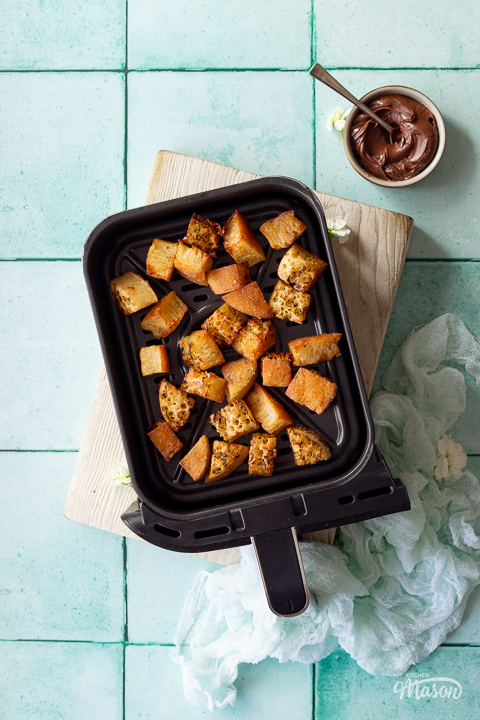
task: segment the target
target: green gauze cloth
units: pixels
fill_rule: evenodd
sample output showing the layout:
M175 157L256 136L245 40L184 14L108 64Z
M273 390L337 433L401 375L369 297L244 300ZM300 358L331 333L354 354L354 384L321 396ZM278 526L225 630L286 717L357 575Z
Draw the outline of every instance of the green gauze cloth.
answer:
M395 356L383 379L384 389L370 401L379 445L393 474L407 486L412 510L341 527L334 547L318 542L300 543L311 601L306 613L286 621L270 612L251 546L243 548L241 564L198 574L183 611L172 657L182 668L186 699L195 705L221 708L234 703L236 695L235 683L239 663L256 663L268 657L310 663L322 660L340 645L368 673L397 676L429 655L461 621L470 592L480 581L480 538L475 523L480 515L480 483L471 472L454 468L456 475L436 480L435 469L439 439L450 429L466 408L466 373L473 377L480 388L480 345L458 318L448 313L412 333Z

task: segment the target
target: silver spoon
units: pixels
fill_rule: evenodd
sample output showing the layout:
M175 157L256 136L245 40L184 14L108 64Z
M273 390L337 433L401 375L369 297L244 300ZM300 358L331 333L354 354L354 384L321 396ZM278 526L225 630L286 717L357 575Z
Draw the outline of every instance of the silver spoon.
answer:
M391 138L394 128L372 111L363 103L357 99L347 90L329 73L319 64L317 62L309 71L313 77L337 92L355 105L387 131Z

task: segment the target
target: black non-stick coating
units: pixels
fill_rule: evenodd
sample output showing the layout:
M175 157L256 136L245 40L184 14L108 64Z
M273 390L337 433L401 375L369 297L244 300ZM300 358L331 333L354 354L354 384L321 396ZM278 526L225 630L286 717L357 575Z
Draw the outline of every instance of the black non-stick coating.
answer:
M300 183L284 178L267 178L123 213L106 220L94 230L85 247L84 269L105 358L133 482L140 497L154 510L186 516L222 505L229 505L319 483L341 483L366 462L372 441L372 425L321 206L311 191ZM313 466L295 466L286 431L278 436L278 455L273 476L268 478L250 476L247 463L227 478L212 484L194 482L178 463L203 433L211 440L219 438L208 417L223 405L195 396L195 405L188 423L177 433L184 447L170 462L166 463L145 434L150 426L161 418L158 399L159 382L164 377L179 387L187 370L182 362L177 340L201 326L206 317L222 304L222 299L209 289L191 283L175 272L170 283L146 276L145 263L148 250L153 238L175 241L184 236L193 211L222 224L236 208L245 216L265 250L266 261L253 267L250 272L268 299L277 279L277 267L285 250L273 251L259 230L261 223L290 208L308 227L299 240L302 245L328 262L329 266L312 290L313 298L305 324L299 325L275 318L276 351L288 351L287 342L295 338L323 333L342 332L341 357L317 366L321 373L332 379L339 386L336 398L323 414L318 415L288 399L283 388L267 388L287 410L295 422L318 431L332 448L332 459ZM155 340L151 333L142 330L139 324L150 308L125 317L110 297L109 282L130 269L147 279L159 298L172 290L190 307L176 331L162 341ZM143 378L140 371L139 350L142 346L165 343L170 359L171 373ZM214 267L232 263L233 259L222 248L214 262ZM239 357L231 348L221 348L227 362ZM236 441L248 446L251 435Z

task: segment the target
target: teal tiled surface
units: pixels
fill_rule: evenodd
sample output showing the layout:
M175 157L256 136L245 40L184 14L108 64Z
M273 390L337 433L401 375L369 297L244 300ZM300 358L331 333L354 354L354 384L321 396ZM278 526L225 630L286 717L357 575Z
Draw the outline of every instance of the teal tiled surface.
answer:
M230 718L243 718L251 720L310 720L312 715L311 671L309 666L299 663L287 663L281 664L276 661L268 660L255 665L240 665L237 683L238 694L235 708L229 706L223 710L217 711L213 717ZM126 667L125 720L144 720L164 717L179 720L196 720L210 715L209 711L196 709L184 700L180 667L168 658L172 648L126 646Z
M129 0L128 7L129 22L128 43L129 68L133 69L178 68L202 69L206 68L307 68L310 63L311 0L297 0L294 4L288 0L272 0L267 3L250 0L227 3L223 0L214 0L195 2L181 0L168 5L151 0Z
M95 225L107 215L124 209L124 77L118 74L94 73L0 73L0 155L2 159L0 182L0 258L27 258L80 257L84 242Z
M84 643L10 642L4 642L1 647L0 666L2 693L0 704L2 717L14 720L84 720L88 718L106 720L123 720L122 700L123 650L121 645L108 645Z

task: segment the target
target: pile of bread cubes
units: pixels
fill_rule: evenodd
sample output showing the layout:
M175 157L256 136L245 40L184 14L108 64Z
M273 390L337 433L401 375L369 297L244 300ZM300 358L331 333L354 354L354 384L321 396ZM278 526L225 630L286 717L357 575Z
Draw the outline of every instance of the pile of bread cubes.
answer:
M290 209L262 224L260 231L275 250L288 248L278 266L278 279L268 303L257 283L251 281L248 269L265 260L264 251L244 216L237 209L222 226L198 215L193 214L184 238L174 243L155 238L148 252L146 272L151 277L169 281L175 271L193 283L210 288L214 294L222 296L223 304L195 331L179 340L184 364L188 369L180 388L163 379L159 387L159 404L163 420L156 423L147 433L167 463L183 448L176 434L187 422L197 396L219 403L228 402L210 416L210 422L223 440L214 440L212 449L207 435L203 435L179 462L195 482L202 479L207 483L225 478L247 460L250 475L269 476L273 475L278 433L286 429L296 465L314 464L331 456L331 449L317 432L295 423L285 409L265 387L284 387L290 399L318 414L323 413L335 396L338 387L334 382L307 366L331 360L340 355L338 344L342 334L334 333L299 338L288 342L289 352L268 352L275 344L275 329L270 319L274 317L301 325L305 320L313 297L308 293L328 265L296 242L307 226ZM173 291L160 300L147 281L134 272L128 272L110 282L112 297L126 316L153 305L140 326L160 340L174 332L189 308ZM158 344L140 348L140 363L142 376L169 373L170 365L166 345ZM221 242L235 263L213 270L213 260ZM230 346L242 357L226 364L220 347ZM235 442L253 432L249 447ZM220 366L222 377L210 370ZM257 382L259 360L262 384ZM299 368L292 379L292 368Z

